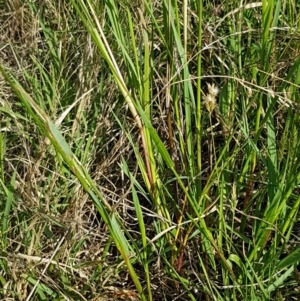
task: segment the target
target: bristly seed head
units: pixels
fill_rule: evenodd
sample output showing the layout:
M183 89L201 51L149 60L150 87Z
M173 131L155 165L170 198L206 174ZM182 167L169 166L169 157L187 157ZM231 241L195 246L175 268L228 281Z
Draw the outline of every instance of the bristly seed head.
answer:
M210 94L215 97L217 97L219 93L219 88L213 84L211 86L208 82L207 87L208 85L208 90L209 94Z
M206 95L204 95L204 103L206 107L206 108L210 113L214 110L217 105L217 103L216 98L219 92L219 91L218 87L213 84L212 85L208 84L207 83L208 89L208 94Z
M204 96L204 103L206 107L207 111L211 113L215 108L216 106L216 100L215 96L211 95L213 94L209 94Z

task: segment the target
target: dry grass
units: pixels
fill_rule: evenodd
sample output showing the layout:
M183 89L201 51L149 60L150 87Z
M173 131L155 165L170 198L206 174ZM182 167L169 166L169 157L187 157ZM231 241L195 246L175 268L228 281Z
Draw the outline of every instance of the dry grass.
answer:
M143 286L147 286L144 267L141 260L144 249L135 199L136 190L143 215L149 247L147 256L153 300L242 300L266 300L264 296L253 299L259 289L268 293L273 282L264 288L262 284L272 278L272 268L258 280L244 259L254 253L253 271L269 253L280 261L280 256L288 256L299 249L299 226L285 228L281 217L268 224L267 206L277 194L270 187L269 153L272 133L276 136L278 171L274 184L277 190L282 189L281 183L287 182L292 193L283 192L282 199L288 198L286 207L280 214L286 218L298 200L298 172L292 164L298 164L298 142L291 137L298 137L298 99L295 95L299 86L297 75L285 79L291 65L298 60L298 31L290 39L279 34L270 58L270 70L260 71L268 76L264 83L254 81L254 66L260 59L254 55L247 57L248 35L255 39L262 29L254 27L261 21L259 14L247 15L254 29L233 28L238 22L228 23L228 28L215 26L227 16L235 22L239 12L225 3L211 7L207 2L202 38L202 95L208 111L202 105L201 114L203 135L196 131L196 104L191 100L191 115L183 100L188 89L198 91L197 61L198 49L197 38L198 16L193 5L188 9L187 65L192 76L184 78L184 66L179 52L165 46L169 43L176 49L176 40L169 31L169 41L163 41L149 14L142 18L141 3L135 2L128 6L134 22L141 71L144 67L143 29L153 30L151 60L151 125L156 131L175 162L173 171L165 162L150 131L156 167L151 166L158 179L155 187L150 185L141 164L147 157L136 122L105 60L71 4L65 0L54 4L41 1L38 6L19 0L0 2L0 63L9 74L13 74L60 130L76 156L91 176L106 201L122 223L122 231L132 246L132 262ZM91 300L95 301L118 300L140 300L132 279L107 226L90 196L26 110L8 84L0 74L0 177L3 190L0 194L0 207L5 213L8 208L7 229L1 233L0 274L0 295L3 300ZM113 24L105 26L108 19L107 8L97 2L98 16L127 85L135 100L141 99L142 89L135 89L135 78L126 58L115 38ZM271 291L273 300L296 300L299 288L297 261L293 260L294 272L281 277L280 289ZM273 231L260 252L255 253L254 233L264 219ZM197 142L201 135L201 170L189 171L188 145L191 141L196 167ZM119 6L119 25L124 31L126 43L132 42L128 33L126 4L122 2ZM165 30L161 4L153 1L153 12L159 25ZM239 41L244 47L243 55L249 59L248 65L242 67L237 54ZM258 99L277 99L274 107L260 107ZM295 223L300 220L296 207L294 216L289 215ZM220 94L215 92L209 82L221 88ZM180 15L175 21L177 27L184 22ZM288 170L294 171L294 177L285 179ZM275 130L269 122L268 108L274 122ZM125 173L124 162L128 164L131 175ZM206 227L197 225L202 216ZM190 119L192 132L189 138L188 125ZM179 178L184 182L185 190L180 185ZM245 7L243 11L250 11L254 7ZM245 41L235 38L239 33ZM194 206L190 200L193 196L196 200ZM186 82L192 83L190 87L184 87ZM133 57L135 48L128 54ZM233 293L226 290L234 287Z

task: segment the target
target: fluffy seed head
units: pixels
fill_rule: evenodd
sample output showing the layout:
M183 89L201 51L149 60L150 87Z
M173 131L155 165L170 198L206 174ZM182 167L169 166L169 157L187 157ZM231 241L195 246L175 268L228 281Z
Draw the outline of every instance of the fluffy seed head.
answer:
M209 93L207 94L210 94L215 97L217 97L217 96L219 93L219 88L213 84L211 86L208 82L207 87L208 85L208 91Z
M204 96L204 103L206 107L207 111L211 113L215 108L216 106L216 100L215 96L211 95L213 94L209 94Z

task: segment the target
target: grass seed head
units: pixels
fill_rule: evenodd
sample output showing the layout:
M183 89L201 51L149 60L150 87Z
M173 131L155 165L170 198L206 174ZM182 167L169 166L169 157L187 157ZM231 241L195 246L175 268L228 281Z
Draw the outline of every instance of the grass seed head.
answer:
M211 113L215 108L217 104L216 98L219 92L219 91L218 87L213 84L211 86L208 82L207 87L208 85L208 94L206 95L204 95L204 103L206 107L207 111Z
M212 94L208 94L204 96L204 103L207 110L207 111L211 113L215 108L216 106L216 100L215 96L211 95Z
M211 86L208 82L207 87L208 85L208 91L209 93L207 94L213 95L211 96L217 97L219 93L219 88L213 84Z

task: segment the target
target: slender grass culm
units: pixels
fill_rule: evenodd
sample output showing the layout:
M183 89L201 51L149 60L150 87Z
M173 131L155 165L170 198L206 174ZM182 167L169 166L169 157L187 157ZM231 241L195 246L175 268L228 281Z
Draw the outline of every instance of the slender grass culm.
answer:
M299 66L300 4L296 0L251 2L191 0L135 1L117 0L7 1L0 1L0 162L0 300L74 300L115 301L120 300L167 301L172 300L239 301L300 300L299 194L300 138L299 96L300 80Z

